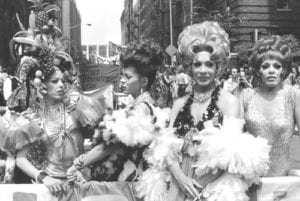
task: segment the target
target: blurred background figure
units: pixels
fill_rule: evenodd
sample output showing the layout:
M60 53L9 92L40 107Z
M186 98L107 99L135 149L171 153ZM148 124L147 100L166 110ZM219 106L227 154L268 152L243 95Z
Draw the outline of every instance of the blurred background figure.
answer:
M188 92L189 87L187 86L190 86L192 81L191 80L190 76L185 72L185 70L182 65L179 65L178 68L176 78L176 82L178 87L177 96L178 98L183 96L187 94Z
M238 69L234 67L232 69L231 67L231 72L228 78L224 83L224 87L223 85L224 90L228 91L229 92L234 94L237 89L239 85L239 76Z

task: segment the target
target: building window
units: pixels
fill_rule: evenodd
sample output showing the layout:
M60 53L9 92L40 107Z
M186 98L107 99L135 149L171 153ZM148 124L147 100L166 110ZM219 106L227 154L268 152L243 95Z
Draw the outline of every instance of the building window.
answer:
M291 0L277 0L277 4L276 7L277 5L277 10L291 10Z

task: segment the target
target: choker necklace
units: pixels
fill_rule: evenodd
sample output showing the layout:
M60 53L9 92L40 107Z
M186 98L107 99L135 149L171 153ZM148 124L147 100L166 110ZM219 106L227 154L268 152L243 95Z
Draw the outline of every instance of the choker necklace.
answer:
M199 103L203 103L207 101L211 98L211 95L214 90L214 87L213 89L208 91L209 92L202 93L194 91L194 101Z

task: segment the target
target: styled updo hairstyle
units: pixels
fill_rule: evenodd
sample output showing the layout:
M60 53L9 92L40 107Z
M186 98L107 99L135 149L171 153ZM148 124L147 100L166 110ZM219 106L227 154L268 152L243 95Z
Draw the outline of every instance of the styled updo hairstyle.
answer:
M188 26L181 32L178 38L178 52L182 55L184 65L190 65L195 55L201 51L205 51L211 53L211 58L217 65L219 71L225 67L229 61L230 53L230 43L228 35L222 27L216 22L209 21L205 21L201 23Z
M291 47L287 41L283 37L276 35L272 35L264 37L257 41L252 50L252 54L250 58L250 66L252 66L254 70L256 75L259 75L260 67L263 62L267 59L276 59L282 64L283 70L282 78L284 79L288 76L291 71L292 65L292 58L291 54L292 50Z
M148 82L146 88L146 90L150 90L151 87L155 79L157 70L163 63L163 52L159 45L151 40L147 40L143 39L145 40L139 40L134 42L129 45L125 52L121 54L120 58L120 62L122 63L123 68L133 67L135 69L136 73L140 75L141 77L145 77L148 78Z

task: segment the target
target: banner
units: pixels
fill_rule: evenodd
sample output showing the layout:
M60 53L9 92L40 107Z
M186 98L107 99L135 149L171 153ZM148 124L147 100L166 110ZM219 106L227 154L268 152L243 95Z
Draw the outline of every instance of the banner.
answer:
M81 85L81 87L83 91L91 91L99 89L111 84L113 84L118 81L120 73L120 67L115 65L103 64L94 64L90 65L81 65L79 68L79 74Z
M110 41L108 43L109 47L108 49L109 51L109 55L108 53L109 57L111 57L117 55L121 53L122 47Z

